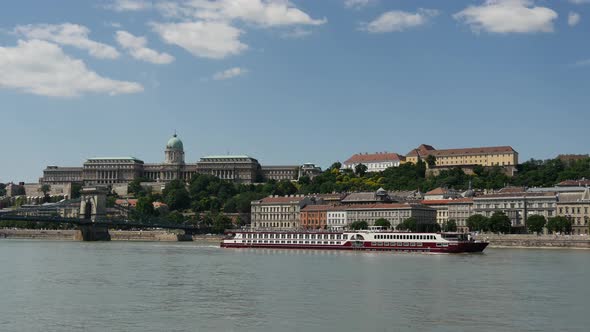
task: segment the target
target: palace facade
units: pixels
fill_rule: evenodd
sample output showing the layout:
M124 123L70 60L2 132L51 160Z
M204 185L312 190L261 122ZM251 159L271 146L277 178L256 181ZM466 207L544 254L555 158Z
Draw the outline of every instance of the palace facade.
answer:
M164 153L164 162L152 164L146 163L134 157L112 157L90 158L80 167L47 166L39 182L43 184L55 185L70 183L79 183L85 185L95 185L100 184L107 185L126 184L136 179L142 178L156 182L169 182L176 179L187 181L196 174L210 174L225 180L246 184L274 180L286 180L297 181L301 175L312 176L321 173L321 168L308 164L300 166L263 166L254 158L244 155L230 155L208 156L202 157L197 163L186 163L183 143L175 134L167 142Z

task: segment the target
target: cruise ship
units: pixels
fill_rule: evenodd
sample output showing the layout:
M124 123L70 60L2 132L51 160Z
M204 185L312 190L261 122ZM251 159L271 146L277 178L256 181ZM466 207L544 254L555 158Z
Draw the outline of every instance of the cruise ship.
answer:
M219 246L227 248L270 248L295 249L344 250L389 251L406 252L451 253L482 252L489 243L476 241L468 234L460 233L420 233L377 231L279 231L237 230L228 232Z

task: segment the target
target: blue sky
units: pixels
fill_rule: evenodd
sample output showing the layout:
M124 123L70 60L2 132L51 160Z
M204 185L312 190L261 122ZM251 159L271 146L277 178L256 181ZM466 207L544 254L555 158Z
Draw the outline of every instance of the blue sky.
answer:
M511 145L525 158L550 158L560 153L588 153L588 131L590 96L590 1L578 0L544 1L520 0L437 1L403 0L245 0L139 1L21 0L3 2L0 18L0 121L3 134L0 181L36 181L46 165L79 166L88 157L133 155L147 162L161 162L166 141L176 129L184 143L187 163L209 154L249 154L264 164L297 164L310 161L325 166L359 152L389 151L404 154L423 142L439 148Z

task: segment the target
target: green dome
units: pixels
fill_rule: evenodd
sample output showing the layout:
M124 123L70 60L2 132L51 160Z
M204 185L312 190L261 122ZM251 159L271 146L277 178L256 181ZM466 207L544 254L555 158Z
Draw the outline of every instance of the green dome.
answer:
M174 136L168 140L166 147L168 149L183 150L183 145L182 141L179 138L178 139L176 134L174 134Z

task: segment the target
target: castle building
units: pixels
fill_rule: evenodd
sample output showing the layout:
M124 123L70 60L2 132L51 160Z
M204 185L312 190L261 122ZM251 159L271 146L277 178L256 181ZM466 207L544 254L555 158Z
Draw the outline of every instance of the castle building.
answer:
M431 155L436 158L436 162L434 168L447 168L458 167L467 168L477 166L491 167L494 166L501 166L506 170L508 175L513 175L518 164L518 153L512 147L508 146L480 147L470 148L448 149L437 150L432 146L423 144L409 152L406 156L406 162L416 163L420 160L425 161L427 157Z
M280 180L286 179L296 181L303 174L321 172L320 168L311 167L307 164L302 166L266 166L266 173L257 159L244 155L230 155L210 156L202 157L197 163L186 163L183 142L175 133L167 142L164 152L164 162L150 164L133 157L110 157L90 158L80 167L47 166L39 180L40 184L58 185L76 183L87 185L95 185L100 184L109 185L126 184L136 179L141 178L156 182L169 182L176 179L188 181L196 174L210 174L225 180L246 184L260 182L271 179Z

